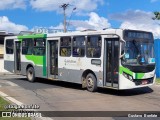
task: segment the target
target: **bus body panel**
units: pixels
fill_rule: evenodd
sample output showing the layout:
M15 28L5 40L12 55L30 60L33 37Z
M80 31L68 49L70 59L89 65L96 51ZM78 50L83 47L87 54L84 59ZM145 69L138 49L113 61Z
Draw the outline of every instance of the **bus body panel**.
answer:
M58 61L59 70L58 68L59 74L59 79L62 80L72 82L78 83L82 83L82 74L87 70L91 70L96 76L98 85L101 86L103 86L102 81L103 76L102 72L103 74L103 69L102 64L100 65L95 65L91 64L91 60L92 60L91 58L87 58L83 57L84 58L68 57L70 58L60 57L59 55L59 63ZM102 60L100 59L102 58L98 59L98 60Z
M131 81L126 78L121 74L119 75L121 79L119 86L120 91L121 90L130 89L138 88L145 87L152 85L155 83L156 76L153 77L153 83L141 85L135 85L135 83Z
M86 70L76 70L68 69L60 68L58 69L59 73L59 77L58 75L59 80L70 82L77 83L81 84L82 82L82 76L85 71ZM99 87L103 87L103 78L102 80L103 76L103 73L102 72L92 71L96 77L97 79L97 84ZM89 70L91 69L86 69Z
M28 61L24 62L21 62L21 69L22 67L21 72L22 75L26 75L27 66L30 65L34 66L35 65L31 62L26 62ZM35 72L36 72L36 71L35 70Z
M135 88L142 87L144 86L145 88L146 84L144 83L145 84L141 83L144 81L144 82L146 81L150 83L151 84L150 85L154 84L156 76L155 74L155 70L151 71L153 72L143 73L135 73L128 70L125 69L127 68L122 69L123 67L120 68L120 73L119 73L121 81L120 80L119 87L120 85L119 89L126 89ZM127 79L127 76L126 78L124 74L123 76L123 72L125 72L127 75L132 76L133 79L131 80ZM140 85L135 85L138 84ZM147 86L148 85L149 85L148 83Z
M21 73L24 75L26 75L26 71L28 66L30 65L34 67L35 71L35 73L36 77L40 77L47 78L47 74L46 71L47 73L46 69L47 65L46 67L46 60L43 60L47 58L43 56L35 56L37 57L36 59L34 55L34 57L32 56L27 56L29 55L25 56L27 55L23 55L21 56L22 60L21 62L22 64L22 68L20 69L22 69Z
M15 53L14 48L14 40L18 38L15 36L9 36L11 37L6 37L4 43L5 47L4 47L4 69L10 72L14 73L15 72L15 68L14 63L15 65L14 61L15 57L14 56L14 51ZM13 40L13 42L12 46L9 47L12 47L13 50L11 54L6 54L5 53L7 53L6 48L7 50L6 43L7 45L6 41L9 40Z
M14 65L14 61L6 60L4 60L4 69L12 73L14 73L14 69L15 69ZM5 56L8 58L9 58L9 56Z

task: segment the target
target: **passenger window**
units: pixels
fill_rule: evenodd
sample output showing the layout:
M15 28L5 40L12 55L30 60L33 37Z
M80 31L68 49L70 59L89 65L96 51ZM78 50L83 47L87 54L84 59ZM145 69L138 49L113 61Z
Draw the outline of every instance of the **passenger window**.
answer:
M37 55L41 56L45 55L45 45L46 47L45 39L41 38L38 38L34 39L34 50L33 51L34 55Z
M23 39L22 42L22 54L27 55L32 55L33 51L33 40L31 39Z
M7 40L6 41L6 54L13 54L13 50L14 44L13 39L9 39Z
M73 40L73 55L72 53L73 57L84 57L85 53L85 37L84 36L80 36L78 37L74 37Z
M88 36L87 41L87 57L94 58L99 58L101 55L101 45L102 41L100 36Z
M62 37L60 43L60 56L71 56L71 37Z

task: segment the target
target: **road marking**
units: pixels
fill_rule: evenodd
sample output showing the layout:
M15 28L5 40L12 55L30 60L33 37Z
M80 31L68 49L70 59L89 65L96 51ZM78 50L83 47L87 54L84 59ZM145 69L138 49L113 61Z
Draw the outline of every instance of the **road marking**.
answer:
M11 86L18 86L18 85L12 82L8 81L5 83L7 83Z
M11 97L10 96L0 91L0 96L4 97L10 101L18 105L23 105L24 103L21 102L12 97ZM41 120L55 120L49 117L39 117L39 118L37 118L37 119L41 119ZM36 118L35 118L36 119Z
M11 86L18 86L18 85L12 82L8 81L1 81L1 83L10 85ZM3 86L1 85L0 85L1 88Z

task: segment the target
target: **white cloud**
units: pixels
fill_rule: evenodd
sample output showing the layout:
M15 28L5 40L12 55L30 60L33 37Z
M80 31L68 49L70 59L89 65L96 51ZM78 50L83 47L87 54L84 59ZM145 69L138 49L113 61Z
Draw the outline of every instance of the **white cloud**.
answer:
M92 29L97 30L101 30L105 28L110 28L111 26L111 25L106 18L102 17L101 17L97 14L95 12L91 12L89 15L89 19L87 20L70 20L69 24L67 24L67 30L76 30L80 31L78 30ZM49 27L49 29L58 29L63 30L64 28L63 23L58 24L60 25L54 26Z
M1 17L0 18L0 30L4 30L8 32L10 32L17 33L21 31L25 31L29 29L26 27L26 26L13 23L14 22L9 21L8 17L4 16L3 16Z
M11 9L17 9L15 8L25 9L26 7L26 0L0 0L0 10Z
M110 16L112 20L113 19L118 20L122 22L122 25L121 23L120 28L133 29L141 30L150 31L154 34L155 37L160 37L160 21L154 20L151 19L155 16L154 15L152 12L147 12L139 10L132 11L130 10L123 13L115 14Z
M64 27L62 23L58 24L60 25L54 26L49 27L49 29L62 29L60 30L64 29Z
M101 17L97 14L93 12L92 11L89 15L90 19L89 17L89 20L83 20L85 21L81 20L71 20L70 24L72 25L70 26L74 26L76 29L77 30L92 29L99 30L104 28L108 28L112 26L111 25L106 18L102 17Z
M77 13L85 12L89 12L95 10L98 6L99 5L103 5L104 1L105 0L80 0L82 1L78 0L62 0L64 1L60 0L59 1L57 0L30 0L30 3L33 9L35 9L39 11L55 11L59 12L63 10L61 8L60 10L60 5L65 4L63 3L68 3L72 5L69 8L68 6L67 12L69 11L71 12L74 7L78 8L76 10Z

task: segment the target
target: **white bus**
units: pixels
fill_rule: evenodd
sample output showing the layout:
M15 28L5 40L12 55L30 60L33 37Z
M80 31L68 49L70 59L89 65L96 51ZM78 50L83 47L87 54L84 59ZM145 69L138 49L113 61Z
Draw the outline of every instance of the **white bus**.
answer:
M129 89L143 87L148 86L154 84L156 75L155 74L155 64L154 49L153 47L154 43L153 36L151 32L133 30L113 29L105 29L107 30L91 31L84 31L65 33L43 34L22 34L22 35L6 37L4 44L4 68L9 71L16 74L26 75L28 80L31 82L34 82L36 78L44 78L82 84L82 88L87 88L87 90L92 92L97 90L97 87L102 87L115 89L119 90L124 89Z

